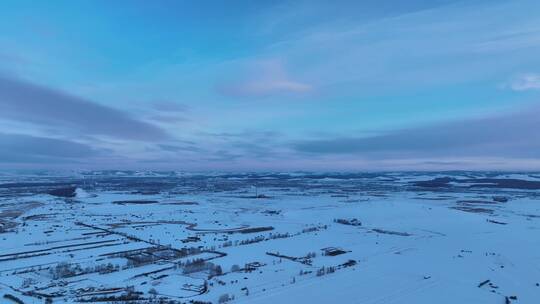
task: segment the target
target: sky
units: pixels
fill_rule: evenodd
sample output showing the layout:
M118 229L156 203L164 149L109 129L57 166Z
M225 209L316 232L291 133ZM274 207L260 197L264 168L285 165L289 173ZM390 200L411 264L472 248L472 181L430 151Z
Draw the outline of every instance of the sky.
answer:
M5 0L0 2L0 169L118 169L208 171L306 171L489 170L540 170L540 17L540 1L457 1L453 0L361 1L142 1L106 0L50 1Z

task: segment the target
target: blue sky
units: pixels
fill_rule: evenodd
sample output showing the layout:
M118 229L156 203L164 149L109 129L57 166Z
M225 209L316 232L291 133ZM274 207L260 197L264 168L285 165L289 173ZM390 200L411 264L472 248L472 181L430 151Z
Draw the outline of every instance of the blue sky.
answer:
M540 170L540 84L540 3L533 1L115 1L6 1L0 3L0 166L6 168L232 170L428 170L457 169Z

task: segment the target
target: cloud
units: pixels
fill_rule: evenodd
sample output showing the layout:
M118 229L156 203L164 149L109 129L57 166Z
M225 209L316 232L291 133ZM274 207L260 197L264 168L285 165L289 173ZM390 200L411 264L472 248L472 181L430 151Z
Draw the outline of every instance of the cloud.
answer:
M267 141L277 137L283 136L283 134L279 132L275 131L268 131L260 130L262 131L250 130L246 130L241 132L233 132L205 133L201 133L201 135L206 136L225 139L232 138L240 138L247 139L251 141Z
M168 138L167 134L161 129L153 125L133 118L126 112L102 105L52 89L0 75L0 118L18 121L23 121L44 127L44 128L55 127L70 133L75 130L85 135L102 135L119 139L147 141L155 141Z
M219 86L219 91L226 96L239 97L264 97L276 95L281 95L300 94L309 92L313 90L313 86L311 85L291 78L286 71L281 61L275 60L268 60L266 61L257 61L247 63L242 76L239 80Z
M243 158L243 155L234 153L226 150L220 149L210 154L205 160L208 161L212 162L217 161L235 161L239 159Z
M70 162L98 156L100 152L86 145L66 140L48 138L17 134L10 134L0 133L0 162L5 163L44 163L62 161L66 161Z
M201 133L202 136L208 137L213 144L214 147L218 146L221 147L228 152L240 155L245 159L252 158L256 158L260 160L276 157L280 149L283 148L283 136L285 135L280 132L267 130L245 130L240 132Z
M174 115L155 115L147 117L147 120L162 124L174 124L183 123L189 121L189 119L185 117Z
M187 122L191 120L187 117L188 112L190 111L190 107L184 104L176 102L164 100L152 102L142 109L141 113L145 118L145 120L154 123L159 126L164 125L175 125Z
M539 90L540 90L540 74L524 74L514 79L510 84L510 88L515 91Z
M347 154L375 159L394 158L441 157L476 157L516 157L520 158L533 157L540 157L540 133L535 131L540 129L540 108L536 107L527 110L503 115L442 123L395 131L373 137L345 137L297 141L292 144L294 150L307 153L325 155Z
M176 152L174 153L181 152L202 152L203 150L193 145L179 145L163 144L159 144L158 147L162 150L168 152Z
M267 80L265 81L257 81L249 82L229 87L225 90L226 94L234 96L240 96L245 97L254 96L258 97L263 96L267 96L276 94L289 93L301 93L310 91L312 87L306 84L301 83L287 80Z
M151 104L154 110L161 112L186 112L190 109L187 105L170 101L157 101Z
M355 9L350 5L340 6L339 18L335 12L327 22L306 23L300 21L300 16L307 14L319 16L312 11L321 5L309 3L298 4L291 8L289 4L284 5L289 16L284 33L259 56L284 58L297 72L301 72L306 82L315 85L319 96L328 94L329 98L337 99L341 96L360 98L374 94L391 94L405 90L431 89L443 86L469 84L477 82L491 81L494 75L508 75L525 64L535 67L537 54L540 48L540 23L533 12L538 9L538 2L528 1L521 2L497 1L488 4L484 1L457 1L448 5L437 4L433 1L421 1L417 4L389 5L374 5L382 11L367 20L359 17L358 12L366 12L364 1L357 1L362 8ZM268 12L277 21L283 12L273 13ZM332 9L323 4L322 9L329 13ZM500 16L510 16L501 20Z

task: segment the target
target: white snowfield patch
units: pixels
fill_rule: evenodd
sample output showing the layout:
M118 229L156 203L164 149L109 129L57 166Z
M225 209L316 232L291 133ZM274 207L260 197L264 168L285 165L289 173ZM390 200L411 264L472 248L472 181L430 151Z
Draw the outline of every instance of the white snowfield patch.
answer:
M83 189L78 187L75 191L76 197L76 198L81 199L87 198L94 197L97 195L95 194L90 194Z
M361 304L408 303L537 303L540 298L540 194L537 190L478 189L465 186L427 189L412 188L407 183L446 175L405 174L345 179L340 176L315 178L298 174L288 180L278 176L220 178L217 174L202 180L200 176L165 177L161 174L128 177L115 171L112 178L100 177L91 188L78 187L75 199L55 198L15 187L0 193L0 302L44 303L47 297L55 303L131 301L149 303L162 299L176 303L195 301L218 303L357 303ZM533 181L536 175L513 173L503 177Z

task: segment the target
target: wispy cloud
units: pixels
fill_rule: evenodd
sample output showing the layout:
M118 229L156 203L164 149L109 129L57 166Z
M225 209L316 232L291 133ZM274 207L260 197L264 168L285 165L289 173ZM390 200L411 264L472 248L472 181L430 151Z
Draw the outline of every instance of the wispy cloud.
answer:
M540 159L539 108L503 115L447 122L479 112L493 112L522 104L540 91L540 22L537 16L540 2L532 0L514 1L464 1L460 0L406 1L345 1L337 5L331 2L302 0L244 6L220 5L208 10L204 5L192 4L179 10L165 4L151 9L144 3L133 4L127 12L123 5L95 6L112 12L99 18L101 24L118 25L119 16L137 16L129 27L117 27L126 39L117 40L118 33L104 32L98 27L88 26L87 19L50 15L26 6L20 12L47 20L59 30L53 38L32 34L36 27L10 18L19 14L0 12L0 24L25 26L0 26L0 69L22 77L0 76L0 161L23 160L38 162L47 159L72 161L88 158L98 166L147 163L165 168L191 166L200 168L257 169L300 169L412 168L416 165L470 168L474 162L497 166L510 158ZM75 7L73 17L97 13ZM56 84L75 95L36 83ZM132 52L132 45L152 46ZM506 90L496 91L496 85L502 83ZM95 155L105 147L112 152ZM417 127L426 121L439 123Z
M27 122L45 128L55 128L61 133L91 135L102 135L117 139L147 141L155 141L169 138L165 131L151 124L133 118L126 112L99 104L85 99L52 89L5 76L0 75L0 118Z
M292 146L296 151L322 155L332 155L347 154L362 158L370 158L379 159L390 158L449 157L540 157L540 134L533 131L540 129L540 108L536 107L523 111L502 115L435 124L414 128L395 131L373 137L343 137L297 141Z
M313 86L307 83L297 80L292 79L286 70L283 63L278 60L260 61L250 62L245 65L248 65L240 68L244 69L239 80L219 86L219 91L225 95L237 97L262 97L276 95L299 94L305 93L313 90Z
M67 140L48 138L17 134L10 134L0 133L0 163L38 163L61 162L67 162L80 161L85 158L94 157L100 155L99 151L87 145Z
M266 96L275 94L294 93L301 93L305 92L310 91L312 87L306 84L289 80L281 80L274 79L270 80L266 80L249 82L237 85L230 86L223 91L230 95L239 96L244 96L248 97L253 96Z
M152 108L157 111L162 112L171 112L180 113L187 112L190 108L186 105L181 103L170 101L157 101L152 103Z
M160 100L155 102L145 103L138 111L140 114L140 116L145 118L145 120L165 128L169 128L176 125L184 124L190 120L189 116L191 108L185 104L173 101Z
M540 90L540 74L528 73L530 74L524 74L519 76L515 78L510 82L509 86L512 90L517 91Z
M291 33L268 47L263 55L268 57L279 56L288 62L294 71L301 70L307 81L317 87L321 91L330 91L332 96L347 95L363 96L368 93L409 89L416 90L448 85L487 81L494 75L515 72L515 68L527 61L533 61L540 46L540 25L533 13L539 6L532 1L526 1L531 8L529 12L524 13L526 5L517 2L499 1L487 3L479 2L456 1L448 5L434 5L425 9L407 10L402 14L391 14L382 18L375 18L369 22L355 21L357 10L346 11L339 20L313 24L308 27L291 25L287 30ZM505 15L517 17L500 19ZM407 3L408 8L415 5Z
M171 152L175 153L180 152L202 152L204 151L200 148L192 144L185 144L181 145L175 144L159 144L158 147L162 150L167 152Z

